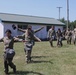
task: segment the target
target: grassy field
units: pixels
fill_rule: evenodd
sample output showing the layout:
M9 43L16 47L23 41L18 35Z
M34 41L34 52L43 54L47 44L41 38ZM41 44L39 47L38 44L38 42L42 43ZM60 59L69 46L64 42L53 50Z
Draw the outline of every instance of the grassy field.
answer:
M51 48L49 42L36 42L35 46L33 47L32 56L32 61L33 59L32 63L26 64L25 59L25 54L23 49L24 47L23 43L15 43L15 47L14 48L16 52L16 54L13 61L16 65L17 67L17 74L15 74L15 75L72 75L76 75L76 46L72 45L67 45L65 41L63 42L64 44L65 45L61 48L56 47L56 42L54 43L55 47L53 48ZM3 45L4 44L0 43L0 75L4 75L3 62ZM13 75L14 75L13 72L12 73L12 69L10 69L10 75Z

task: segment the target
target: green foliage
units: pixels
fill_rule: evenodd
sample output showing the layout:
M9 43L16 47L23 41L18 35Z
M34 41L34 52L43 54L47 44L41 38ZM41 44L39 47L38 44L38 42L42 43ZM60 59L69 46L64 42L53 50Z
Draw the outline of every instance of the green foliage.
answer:
M76 26L76 20L71 22L70 20L69 23L69 28L73 30ZM66 18L63 18L59 20L67 26L67 20L64 19Z

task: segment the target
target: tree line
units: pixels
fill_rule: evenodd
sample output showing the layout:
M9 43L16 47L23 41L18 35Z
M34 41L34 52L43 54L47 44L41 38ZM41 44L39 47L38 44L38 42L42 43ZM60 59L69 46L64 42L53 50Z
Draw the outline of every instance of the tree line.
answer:
M69 26L68 26L72 31L76 26L76 20L71 22L70 20L69 22ZM59 20L66 25L65 28L67 25L67 20L64 19L66 18L63 18Z

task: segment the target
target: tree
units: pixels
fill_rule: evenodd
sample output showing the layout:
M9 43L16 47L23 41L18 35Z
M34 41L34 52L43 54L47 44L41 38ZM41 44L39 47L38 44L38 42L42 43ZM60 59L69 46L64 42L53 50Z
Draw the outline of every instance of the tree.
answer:
M67 20L66 22L65 18L63 18L59 20L66 25L67 25ZM64 30L66 27L67 26L64 26Z
M70 20L69 23L69 27L72 31L76 26L76 20L71 22ZM64 19L66 18L63 18L59 20L67 26L67 20Z

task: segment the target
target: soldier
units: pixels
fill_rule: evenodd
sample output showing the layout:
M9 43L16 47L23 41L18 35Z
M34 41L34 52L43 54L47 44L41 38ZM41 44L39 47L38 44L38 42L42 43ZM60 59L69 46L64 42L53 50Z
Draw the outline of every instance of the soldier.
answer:
M65 41L65 37L66 29L63 29L62 34L63 34L63 38Z
M63 46L62 42L62 38L63 36L61 31L60 28L59 28L56 34L57 38L57 46Z
M25 46L24 50L26 54L26 61L27 63L31 62L31 57L32 49L34 45L34 41L35 39L39 41L40 42L42 41L37 37L33 34L39 31L45 27L43 27L41 28L36 30L32 30L32 26L27 26L29 27L25 30L19 28L17 29L25 33L22 35L25 36L25 41L24 46Z
M49 29L47 38L49 38L49 41L52 48L53 46L53 40L54 40L56 35L55 31L55 27L53 26L52 25L51 29Z
M73 33L73 40L75 46L76 43L76 28L74 28Z
M65 37L67 40L67 44L71 44L72 37L72 33L70 29L68 27L68 31L67 29L65 36L67 37Z
M41 28L34 30L32 30L32 26L30 24L27 28L27 29L23 29L16 27L18 30L24 33L22 36L25 36L26 30L29 29L31 29L32 33L34 34L38 32L44 28L44 26L41 27ZM35 44L34 40L32 40L33 46ZM14 25L14 27L15 27L15 26Z
M14 73L16 73L16 67L12 61L15 54L15 52L13 48L14 42L14 41L19 40L18 38L14 37L11 36L11 30L7 29L9 30L6 30L5 34L6 32L6 36L5 37L1 39L4 43L4 70L5 74L8 74L9 69L8 66L10 66L13 70Z

